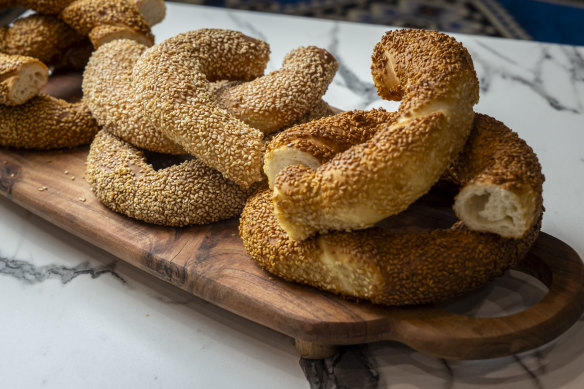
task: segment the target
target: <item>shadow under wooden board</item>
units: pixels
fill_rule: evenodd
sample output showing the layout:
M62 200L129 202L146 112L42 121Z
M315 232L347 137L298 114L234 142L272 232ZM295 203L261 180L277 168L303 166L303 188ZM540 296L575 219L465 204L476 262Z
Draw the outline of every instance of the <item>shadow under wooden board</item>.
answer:
M310 358L323 358L333 354L338 346L389 340L398 341L426 354L451 359L483 359L509 355L538 347L557 337L576 322L584 310L584 267L577 253L566 244L543 232L518 269L539 279L550 289L544 298L525 310L505 317L477 318L454 313L431 305L412 307L386 307L363 302L354 302L305 286L284 281L265 272L246 254L238 233L238 219L233 219L208 225L182 228L169 228L146 224L110 211L95 198L84 178L88 146L68 150L43 152L0 149L0 193L17 204L86 241L99 247L132 265L222 308L294 338L300 355ZM423 215L427 208L421 208L424 220L433 215Z

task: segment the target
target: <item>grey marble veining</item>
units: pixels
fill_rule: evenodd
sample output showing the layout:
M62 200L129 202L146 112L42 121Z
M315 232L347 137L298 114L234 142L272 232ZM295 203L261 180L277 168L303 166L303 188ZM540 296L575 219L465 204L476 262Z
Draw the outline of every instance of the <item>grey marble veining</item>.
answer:
M319 360L315 360L300 358L300 365L307 379L311 389L332 389L351 388L374 389L379 387L379 375L373 362L367 356L366 346L348 346L342 348L340 352L329 358Z
M339 50L339 39L338 35L339 27L339 23L335 23L334 27L330 32L330 39L331 43L325 48L335 56L339 64L337 74L333 82L336 85L349 90L360 97L361 101L358 105L353 108L357 109L363 109L380 99L375 86L372 81L364 81L354 72L344 59L344 55L341 54Z
M537 389L543 389L544 387L542 383L538 378L537 374L528 367L519 356L515 355L514 357L515 363L517 363L521 369L523 369L529 379L533 383L533 387Z
M250 36L264 41L268 41L268 36L259 28L254 24L250 22L244 17L240 17L239 13L227 10L226 13L229 18L235 25L237 30L242 32Z
M31 262L22 260L0 257L0 275L13 278L27 284L41 283L49 279L58 279L62 284L66 284L80 276L87 275L94 279L106 274L110 275L125 284L125 280L115 272L115 262L104 266L90 266L88 262L84 262L72 267L60 265L48 265L38 266Z
M577 114L584 114L582 102L584 90L584 63L580 48L566 46L554 47L544 44L537 44L537 57L523 62L510 57L496 48L493 44L482 41L477 41L476 47L470 50L479 78L481 95L488 94L494 82L505 82L510 89L516 84L526 87L534 94L545 100L551 109ZM548 76L550 74L563 74L563 78L568 82L571 87L558 90L554 84L558 80L550 80Z

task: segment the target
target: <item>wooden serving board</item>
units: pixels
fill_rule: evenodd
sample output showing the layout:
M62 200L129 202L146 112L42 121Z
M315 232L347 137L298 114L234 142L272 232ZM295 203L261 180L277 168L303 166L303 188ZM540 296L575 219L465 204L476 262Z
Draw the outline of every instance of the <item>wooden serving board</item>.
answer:
M509 355L537 347L553 339L565 331L581 316L584 309L584 267L577 253L561 241L543 232L518 270L536 276L549 288L549 292L540 302L521 312L508 316L493 318L475 318L457 314L432 306L404 307L386 307L365 303L352 302L312 288L283 281L264 272L245 252L238 234L238 220L234 219L209 225L184 228L165 228L136 221L108 210L95 198L83 177L88 146L70 150L44 152L0 149L0 193L17 204L71 233L103 249L134 266L229 311L294 338L299 352L308 358L321 358L333 354L337 346L388 340L398 341L427 354L450 359L482 359Z
M455 314L430 306L395 308L352 302L312 288L285 282L266 273L245 253L238 234L238 220L234 219L209 225L184 228L165 228L136 221L110 211L94 197L83 177L88 147L68 151L42 152L0 150L0 192L14 202L65 230L174 285L234 313L295 338L302 354L311 357L325 356L333 352L335 346L395 339L427 354L454 359L490 358L520 352L539 346L556 337L572 325L582 315L584 300L584 269L578 255L564 243L543 232L519 270L535 275L551 289L545 298L527 310L510 316L495 318L474 318Z

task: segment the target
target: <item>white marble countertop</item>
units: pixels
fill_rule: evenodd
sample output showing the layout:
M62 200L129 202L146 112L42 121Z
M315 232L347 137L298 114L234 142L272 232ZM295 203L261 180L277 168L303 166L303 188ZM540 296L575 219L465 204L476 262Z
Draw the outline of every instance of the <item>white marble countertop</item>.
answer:
M2 388L235 388L484 388L488 387L541 388L584 388L584 319L550 344L522 355L483 361L448 361L426 356L391 341L345 348L334 358L316 361L300 360L291 339L224 311L149 276L0 198L0 380ZM481 98L476 110L505 122L532 146L540 158L546 178L544 193L546 211L542 230L568 243L584 258L584 204L584 92L584 48L469 36L457 36L472 54L481 84ZM339 59L340 69L324 100L341 109L381 107L395 108L396 104L379 101L369 73L371 50L387 27L244 12L169 3L167 18L154 29L158 42L183 31L207 27L230 28L267 41L273 50L268 70L277 69L285 53L299 45L316 45L330 50ZM515 286L510 280L488 292L495 295Z

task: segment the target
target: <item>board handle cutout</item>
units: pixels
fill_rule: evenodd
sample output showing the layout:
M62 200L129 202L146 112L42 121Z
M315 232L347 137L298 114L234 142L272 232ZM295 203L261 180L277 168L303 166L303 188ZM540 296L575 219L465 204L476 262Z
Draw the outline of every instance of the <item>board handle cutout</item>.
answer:
M495 317L472 317L450 312L443 308L426 307L424 316L411 310L411 316L406 309L393 339L401 342L421 352L441 358L467 360L496 358L515 354L536 348L554 339L573 325L581 316L584 311L584 266L578 254L564 242L541 232L540 236L526 257L514 270L528 274L538 279L547 286L549 290L542 300L522 311L507 316Z

